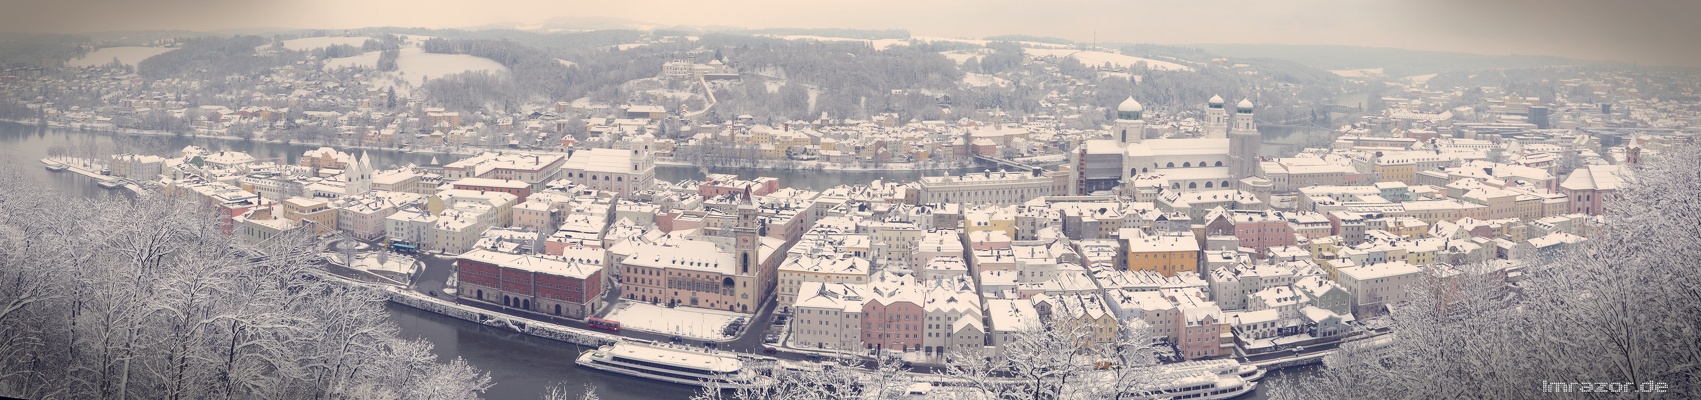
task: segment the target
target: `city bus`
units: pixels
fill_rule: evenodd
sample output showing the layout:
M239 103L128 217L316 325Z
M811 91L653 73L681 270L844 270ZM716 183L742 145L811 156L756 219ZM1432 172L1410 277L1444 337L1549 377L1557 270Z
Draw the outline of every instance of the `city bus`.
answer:
M418 249L416 246L402 242L396 242L391 244L391 249L395 252L401 254L413 254L417 253Z
M616 332L620 332L620 323L616 321L608 320L600 318L592 317L587 319L587 323L590 327L600 329L608 330Z

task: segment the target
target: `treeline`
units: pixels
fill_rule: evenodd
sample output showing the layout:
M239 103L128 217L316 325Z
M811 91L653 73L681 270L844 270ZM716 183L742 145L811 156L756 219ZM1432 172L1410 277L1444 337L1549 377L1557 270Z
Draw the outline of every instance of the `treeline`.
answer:
M180 48L145 59L138 63L138 74L147 79L159 79L178 77L216 82L232 75L245 76L259 76L268 73L271 68L282 66L296 60L289 51L265 55L256 55L256 48L268 44L270 40L257 36L236 36L232 37L207 37L182 39Z
M571 78L569 68L541 50L510 41L498 40L457 40L434 38L424 42L422 46L427 53L464 54L490 59L508 68L513 81L523 83L519 85L510 84L503 93L493 93L487 90L477 96L495 95L505 101L520 102L531 99L563 98L567 96ZM474 82L491 83L494 77L474 77L448 83L454 85L462 85L463 89L478 90L465 84ZM444 90L436 90L431 93L443 94ZM467 104L465 99L455 103ZM447 100L432 97L440 101Z
M322 276L310 232L298 229L256 245L242 242L205 208L193 202L161 194L134 199L69 199L32 190L15 169L0 173L0 235L0 301L0 396L27 398L137 398L160 399L237 398L474 398L490 385L488 375L459 360L438 364L428 342L403 339L384 309L385 292L336 282Z
M78 45L88 41L84 38L66 35L43 35L9 33L0 35L0 67L16 67L31 66L36 67L57 66L64 62L83 56L87 51Z
M875 40L880 39L908 39L912 36L907 30L899 29L870 30L866 29L817 28L769 28L746 31L752 34L817 36Z

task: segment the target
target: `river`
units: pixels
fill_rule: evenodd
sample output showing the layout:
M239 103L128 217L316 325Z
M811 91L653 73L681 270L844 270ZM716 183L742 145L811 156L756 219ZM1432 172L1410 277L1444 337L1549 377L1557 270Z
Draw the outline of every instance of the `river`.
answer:
M576 368L573 362L579 351L574 345L507 332L402 306L391 305L391 315L405 337L423 339L433 344L435 354L445 361L458 357L491 374L494 385L485 397L495 399L538 399L549 386L564 382L570 392L576 394L587 384L597 386L600 398L616 400L659 399L684 399L694 392L692 388ZM110 149L117 143L154 148L156 154L174 152L190 144L214 150L234 150L247 152L259 159L276 158L292 164L304 152L318 147L311 146L215 139L160 136L147 138L143 144L133 143L132 136L39 127L10 123L0 123L0 166L16 167L24 177L60 192L86 197L110 196L122 192L101 189L94 184L94 180L77 174L48 172L38 160L48 156L49 149L59 144L73 143L78 146ZM770 176L781 178L781 184L816 189L880 179L911 181L924 174L916 171L765 171L746 169L726 169L713 172L738 174L743 177ZM375 165L391 166L409 163L428 164L434 155L371 150ZM690 167L658 167L658 178L669 180L702 178L700 171ZM1267 388L1261 384L1253 399L1263 398ZM441 163L455 159L451 155L435 155ZM1282 375L1273 373L1265 382L1279 382ZM1272 151L1268 142L1265 151Z

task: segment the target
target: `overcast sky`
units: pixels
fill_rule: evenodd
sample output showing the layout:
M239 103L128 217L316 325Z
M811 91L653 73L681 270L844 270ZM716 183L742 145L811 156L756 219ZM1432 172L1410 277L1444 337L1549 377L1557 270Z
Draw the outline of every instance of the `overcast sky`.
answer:
M1536 54L1641 63L1701 66L1701 1L1695 0L1135 0L946 0L778 1L511 0L489 1L464 0L0 0L0 30L61 33L155 29L213 30L239 28L352 28L378 26L449 28L502 24L529 25L553 18L618 18L661 26L687 25L756 28L787 27L882 29L901 28L919 36L976 37L1004 34L1032 34L1089 42L1096 34L1099 41L1171 44L1222 43L1333 44L1497 54Z

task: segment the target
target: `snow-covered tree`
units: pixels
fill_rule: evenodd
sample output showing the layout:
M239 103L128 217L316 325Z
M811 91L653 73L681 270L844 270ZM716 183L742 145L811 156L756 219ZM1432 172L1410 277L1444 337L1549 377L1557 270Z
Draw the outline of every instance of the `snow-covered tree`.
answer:
M1635 384L1624 396L1642 398L1695 398L1701 391L1701 270L1701 248L1695 242L1701 231L1701 159L1701 145L1676 146L1634 171L1612 201L1603 226L1591 230L1588 240L1526 265L1523 281L1510 285L1467 271L1458 279L1433 278L1416 289L1413 302L1393 309L1394 336L1349 347L1326 358L1323 371L1290 387L1276 387L1279 398L1547 398L1543 383L1596 382ZM1666 393L1638 393L1643 383L1666 384Z
M951 351L945 375L958 379L996 399L1077 399L1136 398L1151 384L1143 378L1150 372L1144 368L1155 364L1156 347L1150 336L1148 327L1141 320L1119 325L1117 335L1109 343L1104 343L1097 326L1091 324L1059 322L1033 327L1010 336L1001 346L998 354L984 354L980 349Z
M34 398L474 398L490 385L488 375L459 360L438 364L427 342L403 340L383 310L384 294L376 289L337 281L321 271L310 232L298 231L249 247L225 232L221 222L199 204L165 195L149 195L134 199L68 199L28 189L14 173L0 173L0 239L7 242L0 252L0 395Z

